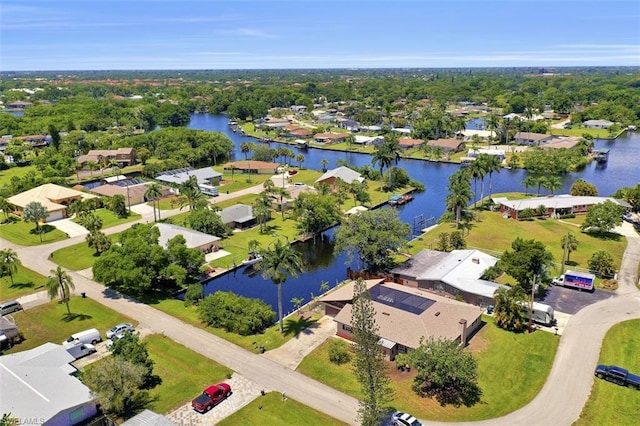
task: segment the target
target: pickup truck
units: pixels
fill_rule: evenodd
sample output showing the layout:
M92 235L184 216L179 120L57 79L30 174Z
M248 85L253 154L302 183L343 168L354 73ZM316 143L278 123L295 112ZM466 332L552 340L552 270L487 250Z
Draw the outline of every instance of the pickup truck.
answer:
M629 373L626 369L616 366L598 365L595 370L595 375L599 378L607 380L622 386L632 387L640 390L640 376Z
M192 406L194 410L200 413L205 413L232 394L231 387L225 383L220 383L208 387L197 397L192 402Z

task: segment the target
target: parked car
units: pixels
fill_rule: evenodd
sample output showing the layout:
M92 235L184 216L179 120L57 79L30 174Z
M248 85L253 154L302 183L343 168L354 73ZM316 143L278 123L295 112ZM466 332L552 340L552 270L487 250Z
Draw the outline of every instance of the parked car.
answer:
M232 394L231 387L225 383L220 383L208 387L198 396L192 401L192 406L196 412L205 413L227 398Z
M9 301L1 304L0 305L0 315L4 316L5 315L22 310L23 308L21 304L17 301Z
M420 426L422 425L415 417L410 414L402 412L394 412L391 417L393 423L392 424L396 426Z
M629 373L626 369L616 366L598 365L595 370L595 375L599 378L618 384L618 385L632 387L640 390L640 376Z
M95 345L102 340L100 336L100 332L95 328L90 329L86 330L73 334L63 342L63 344L68 343L75 343L73 344L82 343L89 343Z
M121 334L126 331L130 331L133 332L134 330L134 326L130 323L120 323L110 329L106 332L106 337L107 339L111 339L113 335Z

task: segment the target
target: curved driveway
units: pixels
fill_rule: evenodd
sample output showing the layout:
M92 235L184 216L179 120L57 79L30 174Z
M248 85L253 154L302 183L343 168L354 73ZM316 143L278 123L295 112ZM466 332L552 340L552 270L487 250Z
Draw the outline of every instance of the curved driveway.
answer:
M628 244L624 254L620 271L618 296L585 308L571 318L563 333L552 369L542 390L530 404L504 417L473 423L490 425L571 425L578 417L589 395L593 382L593 369L598 360L600 347L605 334L612 325L625 320L640 318L640 293L635 286L638 281L637 271L640 260L640 237L632 230L626 233ZM192 326L147 305L122 296L74 272L70 272L78 292L84 292L93 299L138 321L141 325L166 336L234 370L268 390L283 392L297 400L349 424L355 424L358 405L357 400L263 357L240 348L201 329ZM37 247L17 247L3 240L3 246L15 247L24 265L44 275L57 266L46 257L54 250L83 240L79 238ZM423 422L429 425L442 425L437 422ZM130 223L115 228L126 228ZM111 228L108 232L119 232Z

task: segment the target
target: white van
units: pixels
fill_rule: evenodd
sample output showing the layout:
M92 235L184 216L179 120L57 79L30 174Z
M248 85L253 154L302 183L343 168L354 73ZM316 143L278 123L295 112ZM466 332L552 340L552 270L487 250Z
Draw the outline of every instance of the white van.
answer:
M0 304L0 315L4 316L12 313L15 312L22 310L23 308L20 303L14 300L14 301L5 302Z
M72 343L89 343L94 345L102 340L100 334L98 330L94 328L80 332L76 333L70 336L66 341L62 342L63 344Z

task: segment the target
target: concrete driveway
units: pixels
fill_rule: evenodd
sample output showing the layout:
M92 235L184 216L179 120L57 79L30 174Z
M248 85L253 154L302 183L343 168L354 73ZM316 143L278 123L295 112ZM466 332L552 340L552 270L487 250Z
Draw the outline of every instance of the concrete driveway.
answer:
M89 234L88 230L82 226L74 222L73 222L71 218L67 218L47 223L52 226L53 226L62 232L66 233L70 238L82 236Z

